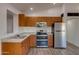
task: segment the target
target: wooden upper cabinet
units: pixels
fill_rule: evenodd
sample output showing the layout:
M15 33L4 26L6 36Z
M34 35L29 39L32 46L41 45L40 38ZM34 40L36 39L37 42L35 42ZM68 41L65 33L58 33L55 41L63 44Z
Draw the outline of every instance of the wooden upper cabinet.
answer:
M25 22L26 18L25 20L25 15L23 14L19 14L19 26L26 26L26 20Z
M19 14L19 26L26 27L32 27L36 26L36 22L47 22L47 25L50 26L54 23L57 22L62 22L62 21L61 17L30 17L26 16L23 14Z
M31 17L26 17L27 21L26 19L27 25L25 26L29 26L32 27L36 26L36 19Z
M58 22L62 22L62 18L61 17L57 17L53 19L56 19L53 21Z

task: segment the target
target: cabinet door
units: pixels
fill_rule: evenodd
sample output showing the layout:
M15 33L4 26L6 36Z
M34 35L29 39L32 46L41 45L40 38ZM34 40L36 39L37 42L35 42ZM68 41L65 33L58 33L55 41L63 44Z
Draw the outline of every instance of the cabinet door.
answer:
M2 54L5 55L18 55L22 54L21 49L21 44L19 43L2 43Z
M29 51L29 47L30 49L29 44L29 38L27 38L21 43L2 43L2 54L5 55L26 55Z
M4 55L8 55L12 54L12 49L10 44L8 43L2 43L2 54Z
M30 48L30 40L29 36L27 41L28 47L28 51Z
M30 19L27 19L27 26L34 27L32 26L36 26L36 20L32 18L28 18Z
M19 14L19 26L26 26L26 20L24 14Z
M55 17L55 22L62 22L62 21L61 17L57 17L56 19Z
M52 35L48 35L48 47L53 47L53 36Z
M27 46L25 45L27 45L25 40L24 40L21 45L22 51L22 53L23 55L27 53Z
M27 49L26 54L28 54L29 50L29 38L27 38L26 41L25 45L26 43L26 51Z
M28 54L29 50L29 38L26 38L22 43L22 54Z
M36 47L36 36L35 35L31 35L30 38L30 47Z

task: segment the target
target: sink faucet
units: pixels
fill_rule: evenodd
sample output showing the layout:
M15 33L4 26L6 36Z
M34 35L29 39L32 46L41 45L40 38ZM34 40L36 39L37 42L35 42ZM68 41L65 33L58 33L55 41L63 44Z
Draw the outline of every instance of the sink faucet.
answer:
M17 33L17 37L20 37L19 33L18 35Z

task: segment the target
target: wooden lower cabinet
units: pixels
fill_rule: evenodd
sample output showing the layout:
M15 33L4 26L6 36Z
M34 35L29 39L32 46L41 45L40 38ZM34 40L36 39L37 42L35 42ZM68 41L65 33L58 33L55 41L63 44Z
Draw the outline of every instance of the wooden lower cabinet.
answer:
M2 45L2 54L5 55L24 55L28 54L29 51L31 47L36 47L36 36L35 35L31 35L24 40L25 41L19 42L3 42Z
M29 50L29 46L30 48L29 43L29 38L26 39L21 43L22 47L21 46L22 50L22 53L23 55L28 54Z
M23 46L19 43L11 43L7 42L9 43L2 43L2 54L5 55L12 55L23 54L22 52L23 50L22 51ZM21 49L21 47L22 47L22 48Z
M51 47L53 47L53 35L48 35L48 45L49 49Z
M29 45L29 38L26 39L22 42L21 43L17 42L16 43L14 42L6 42L2 43L2 54L5 55L24 55L28 54L30 46Z
M36 47L36 36L35 35L32 35L29 37L30 39L29 38L30 42L30 47L33 48L31 47ZM48 35L48 47L52 47L53 49L53 35Z
M30 45L31 49L32 47L36 47L36 36L35 35L31 35L30 38ZM54 46L53 41L54 43L53 39L53 35L48 35L48 45L49 49L51 46L53 49L53 44Z
M35 35L31 35L24 40L25 41L19 42L2 42L2 54L5 55L24 55L28 54L28 53L30 49L30 48L35 47L36 47L36 36ZM48 47L53 47L53 40L52 35L48 35Z
M36 35L31 35L30 38L30 47L36 47Z

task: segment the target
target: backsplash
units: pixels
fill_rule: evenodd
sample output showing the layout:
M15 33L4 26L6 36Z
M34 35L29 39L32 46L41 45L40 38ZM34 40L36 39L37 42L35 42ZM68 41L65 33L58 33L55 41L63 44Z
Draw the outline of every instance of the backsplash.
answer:
M20 34L22 32L31 32L36 33L37 27L20 27L19 30ZM48 31L50 34L51 30L51 27L48 27L47 29L47 33ZM44 27L44 29L45 29L45 28Z

